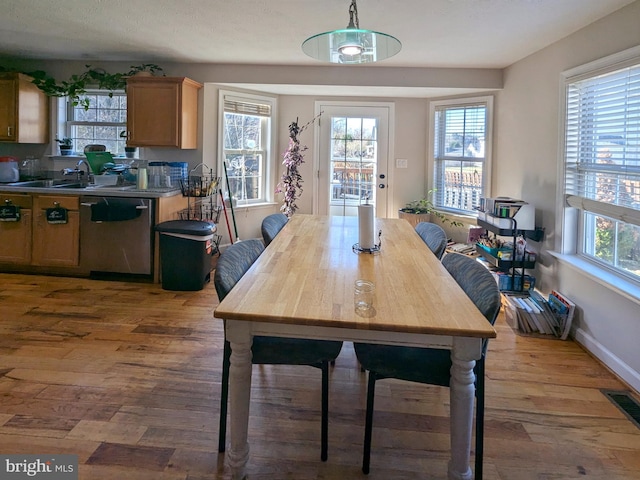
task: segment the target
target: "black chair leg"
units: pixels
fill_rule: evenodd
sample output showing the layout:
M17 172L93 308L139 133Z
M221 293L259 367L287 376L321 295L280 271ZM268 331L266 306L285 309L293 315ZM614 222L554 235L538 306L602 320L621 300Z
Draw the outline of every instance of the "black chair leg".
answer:
M369 371L368 378L367 401L366 412L365 429L364 446L362 470L364 474L368 474L370 469L370 458L372 434L372 426L374 402L376 375L374 372Z
M219 443L218 450L220 453L225 452L226 440L226 425L227 417L228 395L229 380L230 358L231 352L230 343L225 340L223 354L223 363L221 385L220 415L219 422Z
M329 381L328 377L329 373L329 363L325 361L321 363L322 379L322 389L321 422L321 459L323 462L327 460L328 450L328 397Z
M477 362L476 374L476 416L475 449L475 480L482 480L483 474L483 449L484 427L485 389L485 378L484 359L482 359Z

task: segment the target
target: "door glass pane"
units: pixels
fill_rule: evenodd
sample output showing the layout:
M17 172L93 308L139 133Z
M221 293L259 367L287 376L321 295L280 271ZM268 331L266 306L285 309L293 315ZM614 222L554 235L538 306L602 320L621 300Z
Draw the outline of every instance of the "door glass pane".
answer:
M330 215L357 215L357 206L362 203L370 203L375 204L376 196L375 182L377 174L377 155L378 135L377 119L373 118L351 117L331 117L330 193Z

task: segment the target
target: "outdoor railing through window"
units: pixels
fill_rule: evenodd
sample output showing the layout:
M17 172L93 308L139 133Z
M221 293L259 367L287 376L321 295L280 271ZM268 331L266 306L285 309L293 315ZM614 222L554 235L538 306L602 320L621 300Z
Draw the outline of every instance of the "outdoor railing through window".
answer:
M472 172L446 171L444 174L443 191L441 196L442 200L441 207L470 211L479 206L482 193L482 176L477 172Z

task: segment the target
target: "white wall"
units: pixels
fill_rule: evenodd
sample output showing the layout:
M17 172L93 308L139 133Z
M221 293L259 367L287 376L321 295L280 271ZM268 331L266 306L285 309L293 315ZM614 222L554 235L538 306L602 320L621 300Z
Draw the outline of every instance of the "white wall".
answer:
M497 94L495 152L497 161L493 173L494 194L520 197L535 205L537 210L537 223L547 229L536 277L542 281L543 289L557 288L574 300L580 309L577 321L577 339L640 392L640 350L637 343L640 338L640 309L638 304L596 282L590 277L557 261L545 251L556 248L559 232L555 231L558 212L557 185L560 180L558 176L560 119L559 112L561 72L640 44L640 2L636 2L505 69L503 90Z

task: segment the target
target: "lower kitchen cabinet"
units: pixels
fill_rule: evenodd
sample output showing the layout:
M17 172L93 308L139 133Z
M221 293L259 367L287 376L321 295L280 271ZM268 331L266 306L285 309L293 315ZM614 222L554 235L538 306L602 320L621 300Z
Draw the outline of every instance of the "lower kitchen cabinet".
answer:
M30 195L22 194L12 194L0 193L0 208L7 206L12 206L19 207L19 218L14 221L0 221L0 237L1 241L0 256L0 262L12 264L21 264L26 265L30 264L31 260L32 242L31 244L32 232L32 199Z
M79 197L62 195L56 196L50 195L33 196L33 208L34 212L33 225L33 232L32 265L47 266L79 266L79 241L80 229L79 206ZM51 217L51 208L61 208L66 210L66 218L63 222L60 218Z

